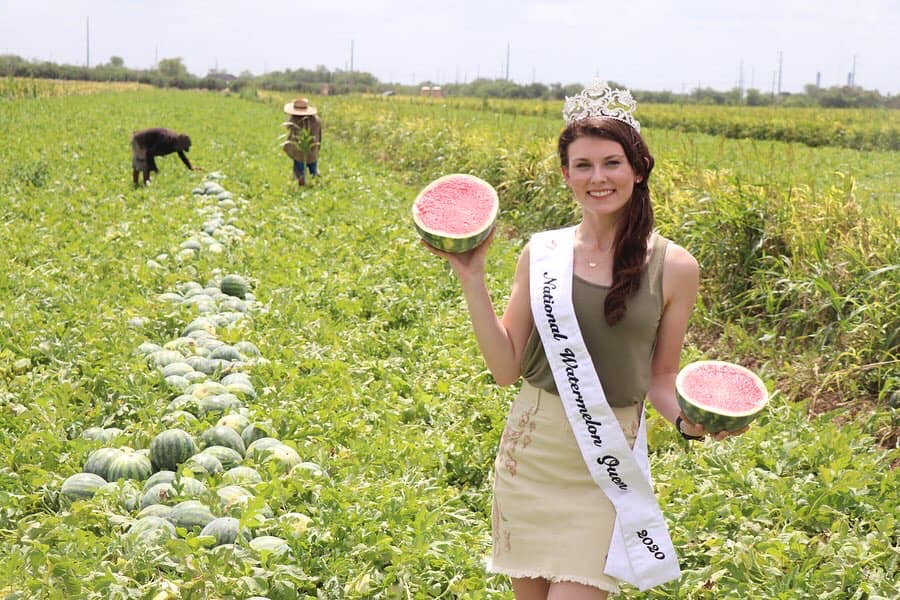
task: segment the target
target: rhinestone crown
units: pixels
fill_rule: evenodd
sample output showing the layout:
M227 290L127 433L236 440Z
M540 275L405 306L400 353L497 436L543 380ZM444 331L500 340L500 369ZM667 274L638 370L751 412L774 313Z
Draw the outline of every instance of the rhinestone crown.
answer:
M629 125L640 133L640 123L631 115L636 108L636 103L630 91L622 89L611 89L606 81L596 79L580 93L572 97L566 97L562 112L567 126L581 119L593 117L602 117L616 119Z

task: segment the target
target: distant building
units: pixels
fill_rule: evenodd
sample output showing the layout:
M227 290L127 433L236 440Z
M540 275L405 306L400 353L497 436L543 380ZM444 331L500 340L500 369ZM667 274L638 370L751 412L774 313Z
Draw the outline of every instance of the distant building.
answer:
M442 97L442 91L440 86L432 86L430 92L430 96L433 97Z
M422 96L426 96L426 97L431 95L431 87L429 86L422 86L420 89L420 95Z
M208 78L213 79L225 81L233 81L237 79L237 77L231 74L224 71L219 71L214 69L210 69L207 75Z

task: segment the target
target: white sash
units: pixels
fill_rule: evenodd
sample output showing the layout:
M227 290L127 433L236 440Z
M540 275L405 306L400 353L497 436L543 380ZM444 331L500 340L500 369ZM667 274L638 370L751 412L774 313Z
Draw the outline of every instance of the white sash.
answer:
M678 560L663 517L652 488L647 451L646 427L642 413L640 425L633 453L607 400L578 326L572 300L572 289L575 227L535 234L530 243L530 296L533 316L566 413L580 450L591 476L615 507L617 514L605 574L636 586L642 591L681 577Z

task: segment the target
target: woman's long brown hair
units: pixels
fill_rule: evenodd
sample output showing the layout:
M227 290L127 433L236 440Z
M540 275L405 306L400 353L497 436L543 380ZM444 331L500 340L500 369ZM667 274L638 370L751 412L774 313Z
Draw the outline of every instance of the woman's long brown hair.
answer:
M639 289L647 252L647 244L654 225L654 216L649 194L648 179L655 163L643 139L637 131L626 123L610 118L589 118L576 121L565 128L559 137L558 149L561 165L568 170L569 164L568 148L575 140L582 137L595 137L618 142L622 147L629 163L640 182L635 182L631 200L626 207L625 218L617 231L614 246L612 285L604 304L604 315L607 323L611 326L619 322L625 315L627 298Z

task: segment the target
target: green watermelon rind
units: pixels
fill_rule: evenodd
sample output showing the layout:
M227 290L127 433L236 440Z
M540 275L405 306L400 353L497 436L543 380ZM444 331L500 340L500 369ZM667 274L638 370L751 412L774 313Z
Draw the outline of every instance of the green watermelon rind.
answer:
M681 369L676 378L676 396L678 404L685 416L694 423L702 424L708 432L737 431L748 425L760 415L767 405L769 397L767 389L763 381L749 369L730 362L709 360L692 362ZM710 364L729 367L739 371L750 377L755 383L763 395L763 400L752 410L738 413L714 410L708 407L701 407L694 403L683 393L681 382L693 370L701 366Z
M478 246L487 239L494 227L499 210L499 198L495 189L487 182L475 176L457 173L443 176L433 181L420 191L412 207L412 214L414 225L420 236L430 245L440 250L451 253L461 253L469 251ZM492 211L488 219L480 229L469 234L463 235L454 234L432 230L419 220L417 208L418 202L429 190L452 178L464 178L485 188L490 191L493 201Z
M249 284L244 278L236 274L228 274L222 280L220 286L221 291L227 295L243 299L249 291Z
M60 490L63 496L71 501L91 498L97 490L107 483L103 478L94 473L74 473L63 482Z
M232 544L236 541L241 531L239 519L227 516L223 516L210 521L200 532L200 536L211 536L215 538L215 545Z
M207 525L216 518L208 506L197 500L185 500L175 505L170 515L168 520L173 523L176 527L182 527L190 531L195 528L203 529Z
M202 447L215 446L222 446L230 448L239 453L243 459L245 452L245 447L240 434L230 427L223 425L219 425L206 429L200 436L200 442Z
M143 481L149 478L153 473L151 461L147 456L133 452L127 452L123 451L120 455L114 458L108 466L106 479L109 481L117 481L121 479Z
M88 457L83 467L83 471L89 473L93 473L100 476L105 480L109 481L109 470L113 461L123 453L122 449L109 447L103 447L92 452Z
M150 446L150 457L153 467L158 470L177 470L178 466L196 453L198 449L193 436L181 429L176 428L163 431L152 440Z

